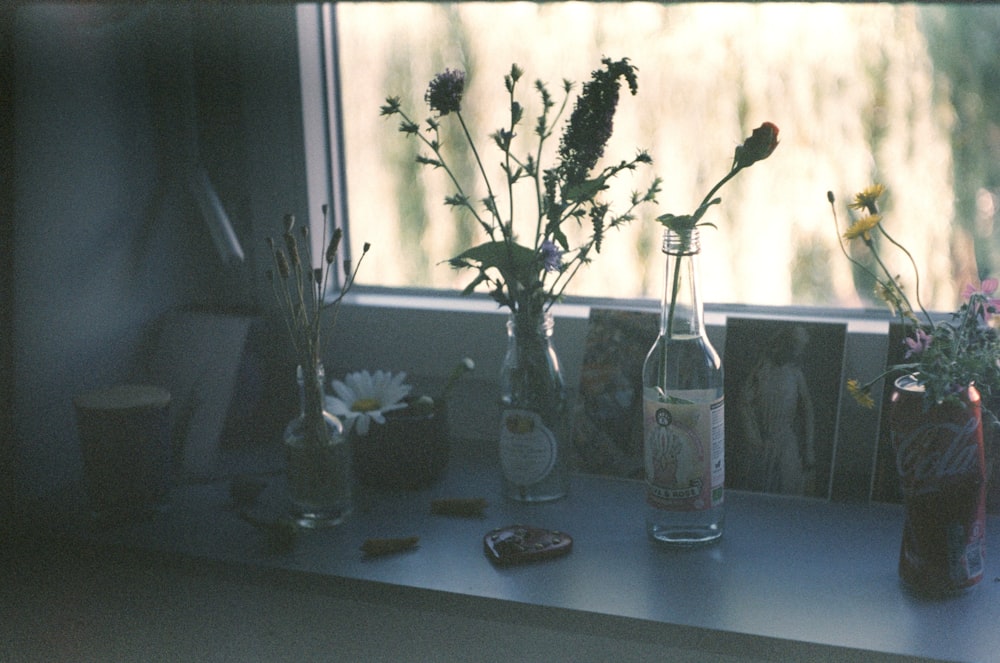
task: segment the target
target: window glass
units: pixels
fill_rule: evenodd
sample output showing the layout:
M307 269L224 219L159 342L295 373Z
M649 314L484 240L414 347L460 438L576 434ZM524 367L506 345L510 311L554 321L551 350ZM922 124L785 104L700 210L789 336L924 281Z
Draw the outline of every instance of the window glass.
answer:
M848 220L847 203L854 194L877 180L889 189L883 207L887 229L907 246L921 270L921 296L928 307L950 309L964 283L999 271L1000 243L992 236L1000 181L1000 85L995 64L1000 56L1000 9L987 5L764 3L342 3L336 4L351 243L373 242L359 280L373 285L463 288L472 274L454 271L442 262L483 239L472 222L442 203L451 190L442 171L416 165L417 141L398 132L398 118L379 117L386 96L400 96L404 108L418 122L430 114L423 97L431 77L449 67L468 72L463 112L487 164L500 162L489 135L505 123L508 110L503 78L514 62L526 71L517 96L527 109L520 139L526 153L538 104L533 82L540 78L557 94L564 78L583 83L604 57L628 57L639 69L638 96L622 95L605 159L618 161L644 148L653 156L653 167L617 181L608 198L619 205L656 174L664 180L658 203L641 209L639 220L609 237L592 265L579 273L569 293L579 295L659 298L662 287L661 227L653 219L662 213L688 214L730 166L734 147L764 120L780 126L780 145L771 158L740 174L721 191L723 202L707 214L718 229L703 231L702 278L706 301L744 304L853 306L872 305L871 283L853 273L839 247L826 191L836 194L842 232ZM890 266L913 288L906 257L891 254ZM452 161L474 178L468 153L454 150ZM531 200L528 188L514 195ZM457 148L459 136L447 134Z

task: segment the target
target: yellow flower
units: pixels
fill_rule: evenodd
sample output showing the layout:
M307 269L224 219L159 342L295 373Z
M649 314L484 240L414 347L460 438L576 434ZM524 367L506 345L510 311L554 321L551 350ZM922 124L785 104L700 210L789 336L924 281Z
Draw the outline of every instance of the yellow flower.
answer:
M881 197L885 191L885 186L881 184L873 184L865 189L861 192L855 195L854 201L848 205L850 209L868 209L873 215L876 209L875 205L879 197Z
M899 310L901 302L899 294L891 287L879 281L874 288L874 294L887 305L890 311L891 315L895 316Z
M870 388L859 384L858 380L854 379L849 379L846 384L849 394L862 406L869 409L874 408L874 401L870 393Z
M882 219L881 215L877 214L869 214L859 219L852 224L843 235L844 239L851 240L862 236L865 240L870 240L870 232Z

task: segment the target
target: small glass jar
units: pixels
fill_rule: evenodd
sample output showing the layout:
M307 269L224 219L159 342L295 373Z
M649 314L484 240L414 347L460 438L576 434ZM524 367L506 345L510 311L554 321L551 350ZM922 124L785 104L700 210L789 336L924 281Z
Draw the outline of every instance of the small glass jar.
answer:
M300 527L309 528L329 527L341 523L352 510L352 479L350 447L340 420L325 410L324 385L325 373L321 363L311 371L298 367L297 375L300 393L300 414L287 425L283 438L286 463L286 481L294 520Z
M550 311L535 315L519 313L510 316L507 323L508 347L501 368L501 413L499 446L504 495L512 500L527 502L545 502L562 498L567 494L569 485L566 446L568 408L566 391L559 361L552 341L554 322Z

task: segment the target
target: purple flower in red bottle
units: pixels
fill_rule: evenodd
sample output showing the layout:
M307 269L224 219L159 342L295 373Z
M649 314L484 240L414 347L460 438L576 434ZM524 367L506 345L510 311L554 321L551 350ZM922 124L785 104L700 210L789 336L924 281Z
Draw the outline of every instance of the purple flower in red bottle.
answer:
M963 290L962 295L963 299L969 302L977 311L984 321L994 314L1000 313L1000 298L991 297L1000 286L1000 281L996 278L988 278L983 280L978 288L972 284L967 284Z
M929 347L933 337L925 332L923 329L917 328L913 337L908 337L903 341L907 348L904 358L908 359L916 355L920 355Z

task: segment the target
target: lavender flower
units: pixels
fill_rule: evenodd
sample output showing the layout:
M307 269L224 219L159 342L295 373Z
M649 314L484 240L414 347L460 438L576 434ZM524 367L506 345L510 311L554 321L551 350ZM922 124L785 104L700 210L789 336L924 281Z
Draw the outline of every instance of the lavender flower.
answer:
M568 184L578 184L585 180L602 155L613 130L613 119L619 98L620 78L625 78L633 95L637 93L636 68L625 58L616 62L604 57L602 63L607 69L592 71L592 79L585 83L560 142L559 154L565 173L565 179Z
M447 69L431 80L425 95L425 100L429 105L431 109L437 111L443 116L453 112L460 111L465 82L465 72Z
M540 250L545 270L550 272L560 269L562 262L562 252L555 243L550 240L544 240L540 246Z

